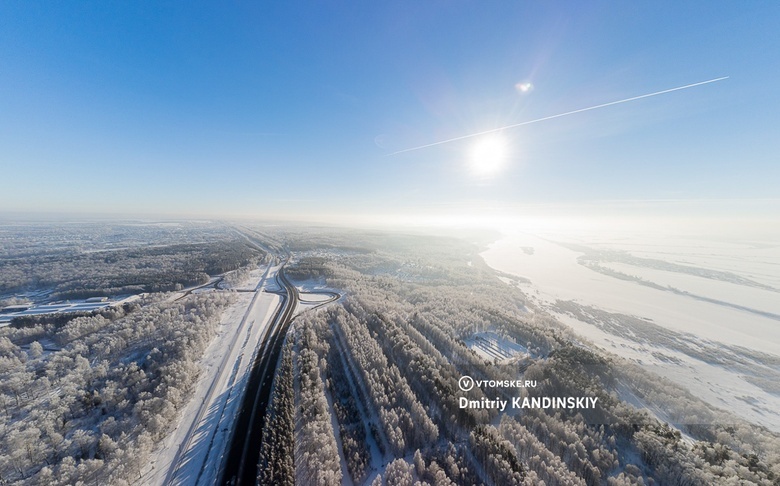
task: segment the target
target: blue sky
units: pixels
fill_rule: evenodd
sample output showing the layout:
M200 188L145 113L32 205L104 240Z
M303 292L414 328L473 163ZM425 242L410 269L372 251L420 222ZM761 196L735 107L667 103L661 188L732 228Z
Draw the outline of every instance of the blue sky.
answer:
M769 2L305 2L158 3L154 2L6 2L0 3L0 169L4 175L0 211L301 217L315 220L326 215L421 214L515 214L534 208L636 206L651 201L695 201L698 207L723 207L731 200L749 208L777 207L780 168L780 61L780 4ZM501 170L487 177L476 177L468 164L475 138L395 155L394 151L722 76L730 76L724 81L504 131L507 155ZM528 93L517 90L517 83L532 83Z

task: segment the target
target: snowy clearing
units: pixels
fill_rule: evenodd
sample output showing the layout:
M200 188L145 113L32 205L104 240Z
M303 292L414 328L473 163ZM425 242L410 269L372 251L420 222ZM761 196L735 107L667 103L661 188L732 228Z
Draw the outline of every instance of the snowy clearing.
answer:
M485 359L495 363L505 363L517 357L527 354L527 348L505 338L504 338L493 332L479 332L464 341L467 347L472 350Z

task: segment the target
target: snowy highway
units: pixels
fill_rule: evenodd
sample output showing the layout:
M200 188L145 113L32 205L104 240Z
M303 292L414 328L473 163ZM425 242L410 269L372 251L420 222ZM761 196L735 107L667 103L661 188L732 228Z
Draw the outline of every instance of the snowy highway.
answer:
M262 272L254 291L237 293L237 302L226 311L222 323L223 329L207 349L202 360L202 376L193 397L183 411L179 425L163 442L154 455L155 459L143 472L138 484L168 485L173 484L212 484L218 480L223 463L224 454L237 414L237 408L243 400L248 375L264 332L275 314L280 304L280 296L265 291L269 279L273 279L280 267L268 265Z
M222 483L235 485L246 484L254 484L257 473L257 461L266 411L268 404L277 363L281 348L298 304L298 290L285 278L282 264L276 273L277 281L282 289L284 304L264 337L246 394L240 414L236 419L235 432L222 475Z

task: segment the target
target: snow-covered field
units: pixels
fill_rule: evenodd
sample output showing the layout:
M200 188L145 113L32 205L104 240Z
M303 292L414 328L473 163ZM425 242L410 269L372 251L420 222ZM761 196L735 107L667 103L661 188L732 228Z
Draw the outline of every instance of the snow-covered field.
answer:
M563 233L512 233L492 244L481 255L492 268L530 280L518 284L536 304L547 310L598 346L631 360L683 386L712 405L729 410L744 418L780 432L780 393L776 385L780 372L775 366L780 353L780 239L712 239L651 234Z
M527 353L526 348L510 340L504 338L493 332L480 332L465 340L465 344L476 353L485 359L495 363L503 363Z

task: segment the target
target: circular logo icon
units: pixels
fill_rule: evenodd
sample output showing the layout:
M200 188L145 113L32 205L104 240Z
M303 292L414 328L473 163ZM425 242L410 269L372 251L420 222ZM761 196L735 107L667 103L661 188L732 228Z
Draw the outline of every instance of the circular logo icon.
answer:
M459 380L458 385L459 383L459 388L463 391L467 392L471 390L474 386L474 380L469 376L462 376Z

